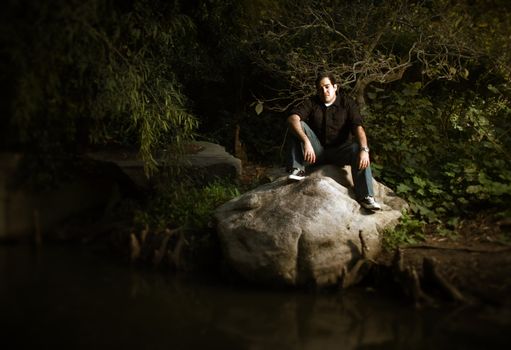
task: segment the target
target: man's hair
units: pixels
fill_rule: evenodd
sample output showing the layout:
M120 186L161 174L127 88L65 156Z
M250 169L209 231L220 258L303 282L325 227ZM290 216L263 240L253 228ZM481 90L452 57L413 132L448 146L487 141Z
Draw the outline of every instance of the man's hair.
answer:
M333 85L337 84L336 83L336 79L335 76L332 72L322 71L324 72L319 72L316 77L315 83L315 87L318 88L320 83L324 78L328 78L332 84Z

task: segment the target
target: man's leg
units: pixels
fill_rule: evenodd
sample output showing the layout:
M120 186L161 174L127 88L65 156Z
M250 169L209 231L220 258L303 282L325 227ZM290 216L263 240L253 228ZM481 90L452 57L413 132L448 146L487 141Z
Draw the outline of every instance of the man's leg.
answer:
M349 142L337 147L326 150L325 153L326 162L330 162L340 166L350 165L354 184L355 193L358 200L362 200L367 197L374 197L373 180L372 174L370 166L365 169L359 170L359 153L360 151L358 143L349 143Z
M305 162L304 157L303 143L293 132L289 132L286 142L287 143L286 152L286 168L290 170L294 169L305 170L305 167L310 164ZM303 130L309 139L311 143L318 160L322 156L323 152L323 148L318 138L314 132L310 128L306 123L302 121L301 123Z

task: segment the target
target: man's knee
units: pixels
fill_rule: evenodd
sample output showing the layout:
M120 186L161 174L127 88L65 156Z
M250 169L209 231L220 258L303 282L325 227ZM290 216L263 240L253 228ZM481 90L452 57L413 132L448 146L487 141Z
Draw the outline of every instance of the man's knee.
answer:
M301 124L302 129L307 136L310 137L311 133L311 130L307 123L303 121L300 121L300 126ZM300 137L293 132L290 132L291 138L294 140L299 140L301 143L301 141Z

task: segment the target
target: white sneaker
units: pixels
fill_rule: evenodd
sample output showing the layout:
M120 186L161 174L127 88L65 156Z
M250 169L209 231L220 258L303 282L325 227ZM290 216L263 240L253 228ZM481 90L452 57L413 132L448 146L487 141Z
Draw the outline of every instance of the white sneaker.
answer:
M361 201L360 202L361 206L369 210L379 210L381 209L381 205L375 201L373 197L369 196L367 196Z
M293 168L289 174L288 177L289 180L298 181L300 181L304 179L305 177L305 171L300 169L294 168Z

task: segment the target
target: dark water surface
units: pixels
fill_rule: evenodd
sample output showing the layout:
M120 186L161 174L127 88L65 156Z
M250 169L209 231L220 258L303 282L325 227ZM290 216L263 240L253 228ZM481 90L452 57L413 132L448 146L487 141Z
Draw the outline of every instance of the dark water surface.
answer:
M229 284L210 278L184 277L162 272L128 266L91 247L63 246L44 246L39 249L27 246L7 245L0 247L0 333L4 349L33 348L38 345L46 348L87 349L109 348L128 349L417 349L489 349L510 348L510 325L505 310L490 307L453 310L438 309L416 310L409 305L362 290L342 292L278 291Z

